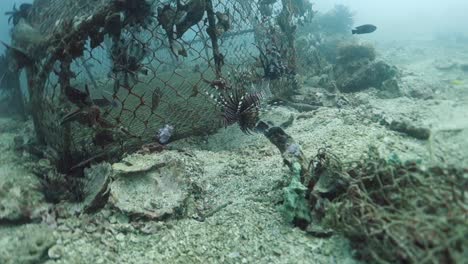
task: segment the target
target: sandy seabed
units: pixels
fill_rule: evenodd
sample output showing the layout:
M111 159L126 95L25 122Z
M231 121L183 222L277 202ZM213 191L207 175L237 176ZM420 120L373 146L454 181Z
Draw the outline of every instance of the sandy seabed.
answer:
M94 214L57 219L52 225L47 221L17 224L9 223L0 224L0 263L357 263L347 240L337 234L327 238L317 238L285 222L278 208L282 198L282 187L288 172L276 148L260 135L246 136L234 126L207 137L190 138L174 143L174 147L186 150L199 161L203 173L194 179L198 187L203 185L203 204L217 211L202 221L191 218L136 222L109 206ZM439 70L437 65L456 57L456 63L468 63L468 51L452 47L442 48L429 45L403 44L383 51L381 56L401 70L404 86L424 87L427 94L420 98L404 96L392 99L380 99L373 90L345 95L350 103L341 109L324 107L315 111L300 113L285 107L276 107L264 114L263 118L279 125L293 116L295 120L286 130L302 147L305 154L310 158L322 147L328 147L345 162L359 159L370 146L375 146L384 155L396 154L403 160L421 160L423 164L468 165L468 72L457 70ZM4 118L0 122L0 218L13 215L25 206L48 208L40 194L33 190L37 180L11 148L14 137L32 125ZM428 140L421 140L390 130L382 121L404 120L416 126L430 128L432 137Z

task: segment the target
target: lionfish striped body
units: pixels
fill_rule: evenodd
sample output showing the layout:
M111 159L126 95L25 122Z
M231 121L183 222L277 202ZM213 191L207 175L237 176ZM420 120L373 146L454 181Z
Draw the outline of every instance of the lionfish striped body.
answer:
M262 94L258 92L249 93L242 89L234 89L222 92L218 90L218 95L208 94L222 109L222 113L223 123L225 127L238 123L243 133L250 134L254 129L259 119L260 107L260 101L262 97Z

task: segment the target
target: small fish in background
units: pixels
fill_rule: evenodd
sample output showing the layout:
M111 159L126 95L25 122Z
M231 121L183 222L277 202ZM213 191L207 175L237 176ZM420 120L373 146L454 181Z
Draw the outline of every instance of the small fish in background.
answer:
M60 125L72 122L78 122L78 123L92 127L96 125L103 128L110 128L114 125L102 118L103 116L100 108L91 97L88 86L86 83L84 91L71 86L65 87L65 94L68 100L76 106L79 107L78 108L66 114L61 120Z
M356 27L353 31L352 29L352 34L366 34L374 32L377 28L376 26L370 24L366 24Z

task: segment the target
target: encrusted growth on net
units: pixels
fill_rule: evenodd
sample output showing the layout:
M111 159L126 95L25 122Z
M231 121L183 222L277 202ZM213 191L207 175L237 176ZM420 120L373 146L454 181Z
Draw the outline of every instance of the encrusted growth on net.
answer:
M375 150L371 150L361 161L353 163L347 171L351 178L351 183L344 193L335 198L326 207L322 223L342 233L349 238L356 249L360 258L372 263L462 263L467 245L466 236L467 232L466 221L468 204L466 198L467 177L468 169L444 168L440 167L426 168L415 162L402 163L397 159L387 160L380 157Z
M28 69L29 106L35 110L32 114L39 144L46 144L55 151L60 172L65 174L82 169L95 162L119 157L123 153L137 151L144 145L156 142L159 131L165 127L174 128L169 141L188 136L209 134L224 126L238 123L244 132L250 133L258 120L260 100L265 95L252 87L261 86L270 87L271 78L259 74L264 67L280 66L288 67L277 72L276 80L291 75L289 70L294 68L294 42L291 29L285 34L285 28L293 26L298 17L303 15L296 1L253 1L239 0L231 1L209 0L175 1L121 0L77 1L37 0L28 9L28 15L16 22L38 36L34 43L23 43L20 35L15 35L14 42L32 63L24 66ZM270 40L265 33L273 28L275 33L276 44L285 56L261 63L260 52L256 47L264 47ZM230 90L219 89L215 84L224 79L238 88ZM266 8L276 12L262 12ZM210 95L217 99L214 103Z

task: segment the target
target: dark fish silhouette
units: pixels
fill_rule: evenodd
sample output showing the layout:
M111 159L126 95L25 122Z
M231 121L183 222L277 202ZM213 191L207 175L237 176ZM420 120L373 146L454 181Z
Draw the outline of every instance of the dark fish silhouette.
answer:
M374 32L377 28L376 26L369 24L364 24L366 25L362 25L355 28L357 29L352 30L352 34L366 34Z

